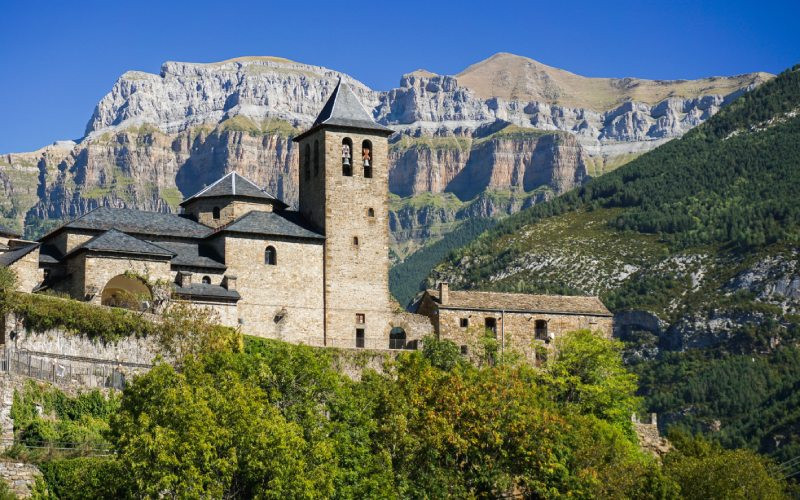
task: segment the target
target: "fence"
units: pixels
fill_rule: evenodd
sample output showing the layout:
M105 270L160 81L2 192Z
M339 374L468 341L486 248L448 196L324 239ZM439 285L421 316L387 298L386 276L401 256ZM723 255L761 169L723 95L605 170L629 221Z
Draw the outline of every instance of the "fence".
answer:
M89 388L108 388L123 389L129 376L149 370L152 365L111 361L34 352L5 349L0 360L0 371L27 376L61 385L74 385Z

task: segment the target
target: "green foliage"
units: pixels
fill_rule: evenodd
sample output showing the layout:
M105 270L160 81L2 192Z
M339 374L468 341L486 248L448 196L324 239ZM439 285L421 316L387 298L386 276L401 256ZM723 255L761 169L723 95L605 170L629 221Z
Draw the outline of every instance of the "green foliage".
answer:
M122 468L121 462L110 457L80 457L68 459L58 459L43 462L37 465L42 473L42 481L35 485L33 497L44 499L55 498L64 500L79 499L90 499L129 498L130 487L127 482L129 476L127 471Z
M432 366L448 372L464 362L460 352L460 348L454 342L447 340L440 340L433 336L428 336L423 339L423 356L430 362Z

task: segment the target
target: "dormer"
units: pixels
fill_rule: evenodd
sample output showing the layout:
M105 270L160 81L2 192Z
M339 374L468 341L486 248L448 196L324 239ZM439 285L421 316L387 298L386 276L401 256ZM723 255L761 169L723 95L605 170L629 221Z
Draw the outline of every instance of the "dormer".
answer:
M183 201L180 205L185 215L202 224L215 228L222 226L251 211L270 212L286 208L287 205L258 186L248 179L236 173L232 172Z

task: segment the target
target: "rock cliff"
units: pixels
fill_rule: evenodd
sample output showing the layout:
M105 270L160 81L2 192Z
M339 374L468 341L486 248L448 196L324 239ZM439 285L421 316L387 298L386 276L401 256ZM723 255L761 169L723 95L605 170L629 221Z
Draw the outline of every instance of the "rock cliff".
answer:
M466 201L487 190L516 190L542 197L544 192L560 193L684 132L714 114L727 100L769 76L758 74L699 83L638 81L637 85L657 86L662 93L647 93L649 100L631 101L633 82L612 96L605 110L590 96L581 103L574 88L582 77L571 74L570 98L551 81L526 78L528 91L510 94L496 85L481 85L482 75L499 61L491 58L454 77L419 71L402 76L399 87L385 92L374 91L346 74L322 67L302 64L275 57L249 57L208 64L166 62L158 75L135 71L125 72L95 107L82 140L59 142L35 152L0 155L0 221L20 228L24 221L29 235L98 206L123 206L162 211L175 210L180 199L220 176L234 170L254 179L291 204L296 202L297 159L290 137L310 125L340 77L349 84L378 121L399 131L391 140L390 189L401 196L449 192ZM531 59L500 57L508 78L529 69ZM542 92L531 91L537 80L545 83ZM520 203L504 205L500 211L512 209Z

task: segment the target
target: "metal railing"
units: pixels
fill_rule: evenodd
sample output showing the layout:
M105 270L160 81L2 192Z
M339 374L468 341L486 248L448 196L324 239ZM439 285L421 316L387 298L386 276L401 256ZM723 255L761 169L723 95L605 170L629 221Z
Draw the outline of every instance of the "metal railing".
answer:
M0 371L30 377L60 385L76 385L89 388L107 388L124 389L128 377L132 374L146 371L150 369L150 365L127 363L77 357L8 349L4 349L0 361Z

